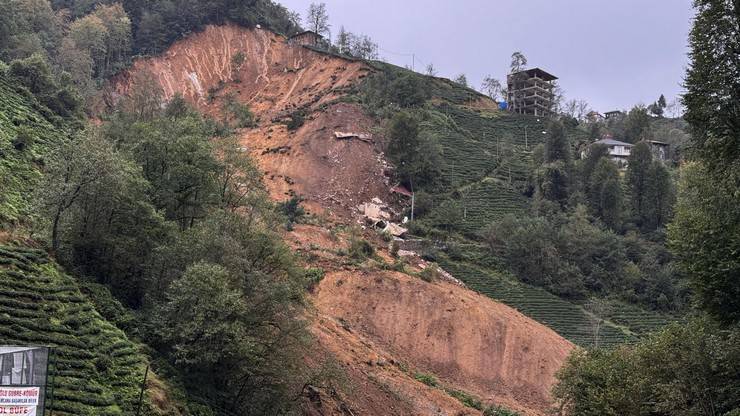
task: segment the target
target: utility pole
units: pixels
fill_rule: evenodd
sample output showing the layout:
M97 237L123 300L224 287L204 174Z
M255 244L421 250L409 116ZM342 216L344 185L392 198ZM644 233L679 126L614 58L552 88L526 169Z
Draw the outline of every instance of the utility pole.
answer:
M525 150L528 150L528 139L527 130L527 126L524 127L525 137Z
M412 53L412 71L415 71L415 55L416 54Z
M146 388L146 383L149 371L150 366L148 365L147 365L141 387L141 389L137 407L136 416L140 416L141 407L142 405L144 392Z
M415 220L414 219L414 215L415 199L415 194L413 185L413 181L414 180L410 179L411 190L412 194L411 209L411 221Z

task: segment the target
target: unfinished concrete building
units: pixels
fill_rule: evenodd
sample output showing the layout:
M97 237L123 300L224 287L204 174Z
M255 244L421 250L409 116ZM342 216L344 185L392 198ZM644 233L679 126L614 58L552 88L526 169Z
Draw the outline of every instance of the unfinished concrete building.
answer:
M558 78L539 68L533 68L509 74L507 77L508 93L508 103L510 111L522 114L526 114L547 117L553 115L554 93L554 81Z

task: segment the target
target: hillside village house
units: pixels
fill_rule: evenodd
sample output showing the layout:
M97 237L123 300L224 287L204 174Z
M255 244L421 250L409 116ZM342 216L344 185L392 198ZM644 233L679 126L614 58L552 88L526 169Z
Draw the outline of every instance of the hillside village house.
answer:
M609 158L614 161L620 168L627 167L627 160L631 153L631 148L635 145L617 140L607 137L593 143L592 145L605 145L608 149Z
M615 119L620 117L624 115L623 111L615 110L613 111L609 111L604 113L604 118L608 120L611 119Z
M307 30L296 34L288 38L288 43L292 45L303 45L308 46L319 47L323 44L324 40L323 36L313 31Z
M669 144L665 142L658 141L652 140L645 141L649 144L654 158L658 160L663 161L667 160L668 156L668 152Z

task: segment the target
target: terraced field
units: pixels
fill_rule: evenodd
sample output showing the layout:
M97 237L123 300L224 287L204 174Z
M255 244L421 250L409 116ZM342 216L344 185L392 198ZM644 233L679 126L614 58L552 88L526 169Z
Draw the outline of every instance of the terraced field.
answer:
M524 211L527 207L528 200L508 183L499 179L491 178L484 178L483 180L460 189L461 201L464 208L463 220L459 228L466 233L474 233L494 221L509 213Z
M72 278L60 272L43 251L19 246L0 246L0 344L13 345L44 345L53 347L50 376L54 381L53 395L47 401L58 415L131 415L135 408L147 361L135 345L118 329L103 319L80 291Z
M566 301L542 289L527 285L493 272L467 264L455 262L444 258L440 260L440 265L471 288L492 298L516 309L526 315L548 326L565 338L579 345L586 347L594 345L595 337L591 318L581 307ZM638 337L628 329L608 322L602 325L599 334L599 346L612 346L622 343L635 341Z
M681 320L670 316L644 310L635 306L619 302L613 302L609 304L609 309L606 313L606 318L618 325L627 327L633 332L640 335L645 335L651 332L658 330L672 322Z
M29 191L39 176L33 162L39 158L46 144L51 143L60 133L60 129L49 122L46 117L53 118L47 109L36 102L34 98L13 86L11 81L0 70L0 191L0 225L11 222L17 222L27 214Z

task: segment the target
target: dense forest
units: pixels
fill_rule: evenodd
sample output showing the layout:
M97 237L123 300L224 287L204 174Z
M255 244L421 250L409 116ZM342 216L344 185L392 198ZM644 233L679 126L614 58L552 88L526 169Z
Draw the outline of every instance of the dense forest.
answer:
M109 2L3 1L0 19L0 53L2 77L38 102L48 121L60 132L41 141L36 130L26 129L1 154L41 163L43 176L16 171L22 164L10 165L0 181L3 191L0 201L24 193L23 199L8 200L0 216L2 227L22 228L41 241L48 241L49 250L63 266L84 282L104 285L137 319L106 316L132 336L140 335L154 351L152 359L177 365L177 370L167 364L158 368L176 381L183 376L191 411L248 414L284 414L296 405L294 398L309 375L298 357L308 341L300 313L304 309L305 274L275 231L284 221L281 211L267 197L254 162L237 148L232 128L251 122L249 110L235 103L226 110L227 120L204 118L178 97L165 104L158 86L147 84L120 103L95 126L85 121L92 97L111 75L128 65L134 55L159 52L172 42L210 23L231 21L247 26L262 25L287 34L298 29L285 8L268 1L242 2ZM105 295L93 297L101 311L118 310ZM31 200L25 192L35 189Z
M740 410L740 361L738 311L740 265L737 254L740 247L740 218L738 194L740 187L740 136L737 123L740 118L737 107L739 88L737 53L739 46L740 9L735 2L702 0L695 2L696 18L690 37L691 62L686 79L687 92L683 98L687 111L685 117L691 128L691 150L686 164L682 167L674 218L668 227L668 241L679 266L689 279L695 308L689 315L687 324L672 326L633 347L624 347L609 351L592 351L575 354L560 375L560 383L555 390L563 408L579 415L601 414L737 415Z

